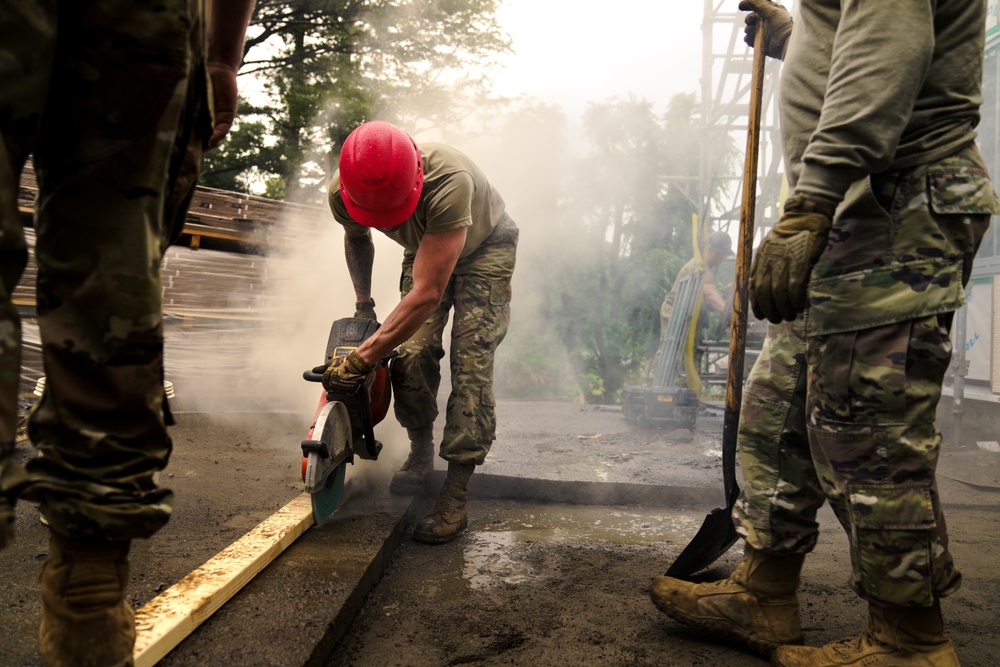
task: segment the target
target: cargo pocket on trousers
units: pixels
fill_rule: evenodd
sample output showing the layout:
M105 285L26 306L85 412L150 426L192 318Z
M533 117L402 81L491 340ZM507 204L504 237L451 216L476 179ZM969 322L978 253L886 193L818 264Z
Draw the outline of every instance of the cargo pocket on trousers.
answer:
M412 274L404 270L401 274L399 282L399 290L401 298L405 296L413 289L413 281Z
M512 294L511 284L509 280L490 280L490 304L494 306L500 306L509 304Z
M496 420L495 405L496 405L492 382L484 384L481 388L480 401L483 408L479 411L480 419L481 438L483 442L491 443L496 437Z
M859 592L868 599L901 606L927 606L933 603L933 532L936 526L929 484L915 483L911 484L849 484L848 489L852 531L852 559Z

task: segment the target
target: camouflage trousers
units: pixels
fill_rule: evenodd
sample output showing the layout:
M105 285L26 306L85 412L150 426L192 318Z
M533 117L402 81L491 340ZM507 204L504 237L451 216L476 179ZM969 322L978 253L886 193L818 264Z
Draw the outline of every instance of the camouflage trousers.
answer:
M454 308L450 345L451 391L447 403L445 425L439 456L450 462L483 464L496 435L496 422L493 377L495 351L507 333L510 316L511 279L515 264L518 229L508 217L473 253L459 261L439 306L423 325L401 348L400 355L392 363L392 380L395 416L405 428L418 428L432 425L438 415L437 395L441 378L440 364L444 356L443 336L450 312ZM414 254L408 251L404 255L400 293L406 294L413 288L412 267Z
M952 350L948 335L954 309L961 305L972 262L996 199L977 155L960 154L943 162L861 181L853 186L837 214L831 240L812 278L810 308L804 319L769 327L763 350L749 376L740 416L739 442L745 487L733 515L738 530L754 548L775 553L809 552L815 546L818 530L815 514L827 500L851 541L852 587L866 600L904 606L926 606L958 589L962 580L952 561L935 475L942 439L934 420ZM838 308L854 309L837 318Z
M0 0L0 285L0 497L12 505L15 497L38 501L53 530L71 538L92 537L115 540L150 536L166 523L171 513L172 493L155 485L153 474L165 466L172 447L165 427L160 266L162 253L179 232L194 189L202 147L211 124L202 56L204 36L200 1L174 0L152 3L127 0ZM19 317L10 297L28 259L17 197L21 169L33 153L39 191L33 221L36 232L37 309L47 389L31 411L27 433L41 454L22 467L13 458L21 345Z

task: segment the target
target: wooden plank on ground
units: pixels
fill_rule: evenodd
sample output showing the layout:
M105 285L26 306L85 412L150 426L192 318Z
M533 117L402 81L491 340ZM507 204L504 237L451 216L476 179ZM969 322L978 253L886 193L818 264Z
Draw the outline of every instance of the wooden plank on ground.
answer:
M313 524L311 501L308 494L303 493L224 550L153 599L136 612L137 637L134 652L135 667L152 667L197 628Z

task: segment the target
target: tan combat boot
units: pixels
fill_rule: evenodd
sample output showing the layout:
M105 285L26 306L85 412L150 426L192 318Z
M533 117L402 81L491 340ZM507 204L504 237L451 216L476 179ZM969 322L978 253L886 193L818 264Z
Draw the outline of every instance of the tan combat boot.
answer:
M14 504L4 495L0 493L0 551L14 543L15 539L15 517Z
M467 527L467 486L476 464L461 464L449 462L447 476L433 512L419 521L414 530L413 538L417 541L429 544L438 544L450 541Z
M426 476L433 466L434 449L433 440L433 425L414 429L407 429L411 445L410 453L400 470L393 475L390 485L390 493L401 495L415 495L422 491Z
M900 607L869 604L869 616L866 626L859 635L831 642L819 648L784 646L776 650L772 656L772 665L783 667L834 667L838 666L893 667L959 667L959 661L952 642L943 634L943 623L939 603L935 602L932 607Z
M756 652L767 655L783 644L801 643L802 639L798 600L796 595L804 554L773 555L758 551L747 545L744 556L734 572L726 579L714 582L697 584L665 576L656 578L651 586L651 598L658 608L673 619L713 634L733 640Z
M49 555L42 569L41 580L43 612L40 630L40 651L48 667L131 667L135 639L134 612L124 597L128 576L127 560L130 542L74 541L51 532Z

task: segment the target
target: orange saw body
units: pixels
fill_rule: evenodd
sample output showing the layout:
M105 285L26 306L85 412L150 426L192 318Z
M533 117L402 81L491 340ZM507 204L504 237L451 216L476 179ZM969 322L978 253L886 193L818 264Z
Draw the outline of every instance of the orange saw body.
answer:
M302 454L302 476L306 492L311 495L314 520L317 525L329 518L341 504L347 463L353 464L355 455L363 459L376 460L383 446L375 439L373 427L384 419L391 403L391 389L388 364L395 351L378 362L375 369L355 393L349 394L323 390L307 435L301 444ZM377 321L358 318L342 318L333 322L328 340L325 361L326 366L337 356L346 356L375 332L380 326ZM306 371L302 377L309 382L322 382L322 374Z

